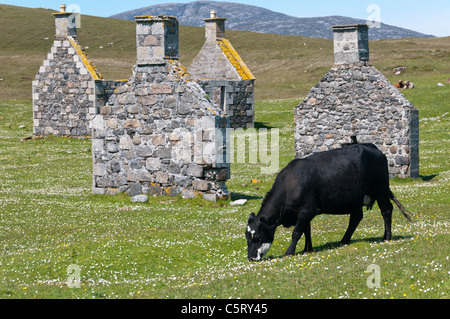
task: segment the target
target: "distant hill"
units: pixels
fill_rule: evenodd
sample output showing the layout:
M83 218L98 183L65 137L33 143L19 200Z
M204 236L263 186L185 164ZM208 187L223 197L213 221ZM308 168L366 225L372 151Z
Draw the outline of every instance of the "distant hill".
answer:
M294 17L266 9L260 7L228 2L196 1L197 2L163 4L155 5L125 12L111 16L111 18L115 18L129 20L134 20L134 17L140 15L167 15L176 16L182 25L197 26L204 26L203 19L208 18L211 10L216 10L218 17L227 18L227 29L245 31L249 31L263 33L270 33L284 35L292 35L330 39L333 37L331 27L332 25L351 24L365 24L366 20L340 16L331 16L308 18L302 18ZM415 37L433 37L433 35L429 35L406 29L381 23L381 28L372 28L368 31L370 40L393 39Z

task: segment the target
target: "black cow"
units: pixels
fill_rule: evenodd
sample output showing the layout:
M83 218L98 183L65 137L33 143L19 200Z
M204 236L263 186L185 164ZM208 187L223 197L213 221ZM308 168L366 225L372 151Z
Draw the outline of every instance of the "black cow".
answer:
M376 200L383 216L385 227L384 240L391 240L391 221L393 206L390 202L391 198L409 221L411 219L404 208L394 196L389 187L389 180L388 167L386 156L373 144L357 144L346 147L315 154L303 159L294 159L279 173L270 191L266 194L257 217L253 212L249 216L247 229L245 233L248 245L248 259L259 261L268 251L273 241L276 228L280 225L286 227L295 226L292 233L292 241L284 256L294 255L298 240L305 234L305 252L312 251L310 228L310 222L317 214L351 214L348 228L340 243L341 245L348 244L354 231L363 217L363 205L370 209Z

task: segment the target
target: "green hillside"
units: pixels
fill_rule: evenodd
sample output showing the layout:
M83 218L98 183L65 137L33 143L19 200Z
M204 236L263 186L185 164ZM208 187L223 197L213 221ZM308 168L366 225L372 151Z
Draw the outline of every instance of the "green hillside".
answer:
M237 31L227 31L227 37L256 76L256 99L260 100L301 97L326 73L333 63L332 40ZM0 99L31 99L31 82L51 46L55 30L54 25L53 10L33 9L4 5L0 5L0 79ZM425 77L444 83L450 75L450 37L444 38L413 38L394 40L371 41L370 46L372 63L384 73L391 81L404 80L420 81ZM135 37L135 25L133 21L87 16L83 15L78 35L81 45L89 47L86 51L106 79L120 79L129 77L136 58ZM204 29L198 27L180 26L180 60L187 68L199 51L204 41ZM397 66L406 66L408 70L399 76L394 76L392 68Z

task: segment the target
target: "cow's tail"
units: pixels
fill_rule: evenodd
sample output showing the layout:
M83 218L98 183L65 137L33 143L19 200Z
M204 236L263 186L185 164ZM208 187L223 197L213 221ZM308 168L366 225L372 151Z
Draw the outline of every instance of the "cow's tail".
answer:
M397 206L404 216L408 221L412 222L411 216L411 213L407 211L404 207L394 195L392 191L389 188L389 195L390 199L394 201L394 202Z

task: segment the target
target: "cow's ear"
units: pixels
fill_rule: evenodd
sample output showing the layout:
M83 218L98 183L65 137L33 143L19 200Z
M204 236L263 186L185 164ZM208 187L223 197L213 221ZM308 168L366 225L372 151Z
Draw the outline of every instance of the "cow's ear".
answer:
M267 222L265 218L263 217L262 216L259 220L261 224L267 225Z
M255 214L253 213L252 212L249 216L248 222L249 224L253 222L256 218Z

